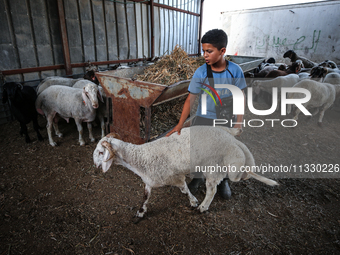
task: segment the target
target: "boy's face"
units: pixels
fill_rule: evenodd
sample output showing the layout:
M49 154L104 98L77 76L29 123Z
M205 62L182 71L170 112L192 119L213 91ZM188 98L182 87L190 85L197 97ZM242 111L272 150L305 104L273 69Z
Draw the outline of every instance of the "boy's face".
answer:
M221 61L226 51L226 48L224 47L219 50L211 44L207 43L203 43L202 45L203 55L208 65L213 65L219 61Z

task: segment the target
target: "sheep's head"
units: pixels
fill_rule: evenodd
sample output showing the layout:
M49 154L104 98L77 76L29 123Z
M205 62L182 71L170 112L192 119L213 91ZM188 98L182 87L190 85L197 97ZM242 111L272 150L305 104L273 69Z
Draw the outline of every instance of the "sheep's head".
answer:
M287 70L288 66L285 64L281 64L278 68L278 70L285 71Z
M302 61L297 61L293 63L292 64L289 68L292 73L298 73L300 72L303 65Z
M328 71L326 70L328 69L322 66L316 66L318 67L313 67L310 73L310 77L313 78L322 78L326 75Z
M83 87L83 89L82 96L85 103L85 105L90 104L91 104L94 109L97 109L99 105L98 103L98 99L97 95L99 94L98 86L93 83L89 83Z
M10 105L18 101L20 102L22 99L21 91L23 88L22 84L14 82L8 82L10 83L5 83L3 87L3 95L2 102L4 105L7 101Z
M94 68L90 68L86 73L83 78L89 80L93 82L97 85L99 85L99 82L95 75L96 70L97 71L95 67Z
M290 58L292 62L296 62L292 60L293 57L297 55L296 54L293 50L288 50L288 51L284 53L283 57L285 58L289 57L287 58Z
M93 158L95 166L98 168L101 166L104 173L108 170L114 161L116 157L116 152L112 145L111 140L112 142L112 138L119 138L119 136L113 133L110 133L110 134L103 138L99 141L95 150L93 154Z
M327 67L333 69L337 68L337 64L336 66L335 62L328 60L326 60L322 62L317 66Z

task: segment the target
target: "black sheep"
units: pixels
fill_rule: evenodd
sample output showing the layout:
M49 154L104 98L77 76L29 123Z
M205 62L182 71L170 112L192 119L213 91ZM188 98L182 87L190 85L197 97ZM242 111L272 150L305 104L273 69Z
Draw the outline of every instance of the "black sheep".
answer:
M25 136L26 144L31 142L30 138L28 134L26 124L33 120L33 127L37 134L39 142L43 140L43 139L39 131L39 127L37 119L38 114L35 108L35 101L37 97L36 91L32 87L28 86L23 86L22 84L14 82L4 83L3 90L3 96L2 100L3 104L8 103L12 114L20 123L20 135L24 134Z

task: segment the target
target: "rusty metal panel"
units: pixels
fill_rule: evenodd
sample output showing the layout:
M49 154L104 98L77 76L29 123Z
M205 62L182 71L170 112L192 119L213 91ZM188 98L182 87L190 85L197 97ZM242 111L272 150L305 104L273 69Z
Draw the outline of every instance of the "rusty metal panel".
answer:
M111 98L112 102L112 123L109 123L110 127L110 132L115 132L119 134L124 141L139 144L146 142L149 138L150 130L150 108L152 104L162 93L168 86L163 85L139 81L124 77L125 78L117 76L117 74L126 76L130 76L134 71L139 72L144 68L130 68L125 70L109 71L97 73L96 75L104 90L107 96ZM140 113L141 107L146 108L146 132L145 137L141 137L140 130Z
M182 96L186 94L188 94L188 88L190 81L191 80L184 80L186 81L181 81L172 85L167 87L159 97L153 102L153 106L169 101Z

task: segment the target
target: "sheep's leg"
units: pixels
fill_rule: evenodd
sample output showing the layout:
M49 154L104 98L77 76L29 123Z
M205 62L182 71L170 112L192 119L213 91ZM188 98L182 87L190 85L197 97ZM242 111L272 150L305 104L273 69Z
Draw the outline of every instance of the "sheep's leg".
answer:
M298 107L295 112L295 115L293 119L296 120L298 120L298 115L299 115L301 111Z
M56 113L53 119L53 127L55 131L55 133L59 138L63 137L63 135L59 130L58 124L59 120L59 117L57 115Z
M146 206L148 202L151 195L151 188L150 186L146 184L145 186L144 197L144 201L142 205L139 210L138 210L136 215L137 219L138 220L134 222L137 223L144 217L144 216L147 211L147 206Z
M80 146L84 146L85 144L85 142L82 136L83 136L83 129L81 120L77 119L75 119L75 124L76 122L77 129L79 133L79 140Z
M184 176L183 182L179 185L177 185L180 189L182 193L187 194L189 198L190 204L193 207L197 207L198 205L198 201L195 196L193 196L188 187L184 179L186 178Z
M89 137L91 142L95 142L95 139L92 132L92 123L91 122L87 122L87 127L89 131Z
M102 139L105 135L105 125L104 116L100 115L99 117L101 125L101 137Z
M320 112L318 122L318 126L320 126L321 128L322 124L322 120L324 116L325 111L329 108L329 105L327 105L323 107L322 108Z
M216 193L217 189L217 185L219 182L215 179L207 179L206 182L206 194L205 198L201 204L199 205L198 209L201 213L208 210L211 203Z
M312 116L314 116L319 112L319 108L315 108L317 109L312 113Z
M315 110L310 114L312 115L307 116L306 120L308 121L319 112L319 108L315 108Z
M23 134L25 135L25 139L26 143L30 143L31 142L30 137L29 137L27 128L26 124L25 124L22 122L20 122L20 128L21 126L20 131L20 135L24 135Z
M46 125L49 140L49 144L54 147L55 146L57 145L53 140L52 136L53 116L49 115L47 117L47 127Z
M43 137L41 135L39 131L39 127L37 117L36 115L34 118L33 116L33 127L37 134L37 136L39 141L43 141Z

